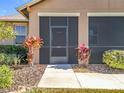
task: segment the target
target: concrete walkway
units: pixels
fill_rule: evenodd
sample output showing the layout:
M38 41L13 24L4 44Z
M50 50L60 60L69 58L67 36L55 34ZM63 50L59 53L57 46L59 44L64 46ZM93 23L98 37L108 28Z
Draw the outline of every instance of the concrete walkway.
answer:
M71 65L48 65L42 78L38 85L38 87L47 88L81 88L80 84L79 83L71 67Z
M101 89L124 89L124 74L108 74L92 73L74 73L71 67L71 65L48 65L43 76L38 85L38 87L45 88L84 88Z
M86 88L97 89L124 89L124 74L107 74L93 73L76 73L76 75L80 83L82 88Z

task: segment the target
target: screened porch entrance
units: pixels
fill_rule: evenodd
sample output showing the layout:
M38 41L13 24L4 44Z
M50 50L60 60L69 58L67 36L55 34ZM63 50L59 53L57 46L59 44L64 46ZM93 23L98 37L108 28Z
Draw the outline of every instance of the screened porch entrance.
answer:
M44 41L44 45L40 50L40 63L43 64L76 64L78 63L76 55L76 50L75 50L78 46L78 17L76 16L42 16L38 19L40 19L40 35L43 39Z
M68 63L68 33L67 26L51 26L50 30L51 28L50 35L50 63L58 63L59 61L60 65L62 63L63 64Z

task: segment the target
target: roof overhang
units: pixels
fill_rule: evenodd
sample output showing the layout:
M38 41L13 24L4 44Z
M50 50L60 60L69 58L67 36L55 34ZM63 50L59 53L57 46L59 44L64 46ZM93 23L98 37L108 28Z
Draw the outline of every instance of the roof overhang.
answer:
M0 21L7 21L5 22L9 21L7 22L14 22L12 21L17 22L28 22L28 20L15 19L0 19Z
M18 15L14 15L4 16L0 16L0 21L7 21L5 22L10 21L22 21L20 22L24 21L22 22L28 22L28 19L23 16L20 14Z
M19 11L20 11L28 7L26 6L30 6L29 7L40 2L40 1L44 1L42 0L34 0L30 2L21 6L16 9Z
M29 17L29 10L28 12L27 7L31 7L45 0L34 0L30 2L21 6L17 8L17 11L27 18Z

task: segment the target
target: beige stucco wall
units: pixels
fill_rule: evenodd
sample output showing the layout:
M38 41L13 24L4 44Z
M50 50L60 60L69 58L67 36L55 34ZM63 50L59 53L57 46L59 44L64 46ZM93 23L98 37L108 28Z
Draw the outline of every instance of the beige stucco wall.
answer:
M31 8L32 11L30 12L29 17L29 35L31 36L36 35L34 36L39 36L39 20L38 13L48 12L59 13L72 13L76 12L80 13L79 20L79 32L78 30L79 36L79 44L81 43L85 43L88 47L88 20L87 13L90 12L124 12L124 0L45 0L45 1L36 5L32 7ZM35 52L36 58L35 62L38 63L39 63L39 50L36 50Z
M21 22L15 21L9 21L9 23L11 23L13 27L13 31L15 29L15 25L22 25L27 26L27 31L28 29L28 22L19 21ZM6 39L8 40L4 40L0 41L0 45L15 45L15 39ZM27 34L28 34L28 33L27 32Z

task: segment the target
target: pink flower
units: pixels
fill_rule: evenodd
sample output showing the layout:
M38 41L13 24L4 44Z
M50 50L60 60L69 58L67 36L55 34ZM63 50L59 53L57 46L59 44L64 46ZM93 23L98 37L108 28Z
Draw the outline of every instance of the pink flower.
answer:
M78 47L82 49L85 47L85 44L82 44Z
M90 54L90 49L89 48L84 45L86 44L82 44L78 47L78 51L79 59L84 61L89 58Z

